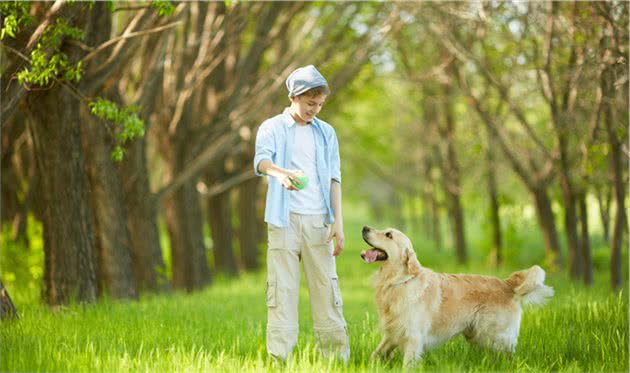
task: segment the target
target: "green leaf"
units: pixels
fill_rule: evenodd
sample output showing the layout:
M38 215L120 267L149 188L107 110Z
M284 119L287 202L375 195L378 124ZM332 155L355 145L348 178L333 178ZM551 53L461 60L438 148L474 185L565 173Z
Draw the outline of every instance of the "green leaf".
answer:
M138 117L137 113L140 108L136 105L121 109L113 102L100 97L88 104L92 113L96 116L113 123L114 125L114 137L116 146L112 154L112 159L116 161L122 160L124 153L122 147L127 141L132 140L138 137L144 136L144 122Z
M113 161L118 162L122 161L124 155L124 151L120 145L116 145L114 149L111 154L111 157Z
M175 9L175 7L172 3L171 1L165 0L155 0L151 2L151 7L159 11L158 12L158 13L160 17L168 16L172 15Z

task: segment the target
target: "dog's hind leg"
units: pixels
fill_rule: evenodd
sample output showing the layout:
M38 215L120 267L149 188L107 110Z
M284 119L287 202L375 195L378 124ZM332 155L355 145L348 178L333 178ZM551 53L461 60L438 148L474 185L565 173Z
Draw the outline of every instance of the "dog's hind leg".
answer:
M384 357L389 360L391 354L396 347L391 339L386 335L385 335L376 349L371 355L370 359L375 360L380 357Z
M468 341L500 352L514 352L516 348L519 333L521 317L521 309L517 304L516 307L508 312L495 312L486 314L479 318L475 326L470 327L463 332Z

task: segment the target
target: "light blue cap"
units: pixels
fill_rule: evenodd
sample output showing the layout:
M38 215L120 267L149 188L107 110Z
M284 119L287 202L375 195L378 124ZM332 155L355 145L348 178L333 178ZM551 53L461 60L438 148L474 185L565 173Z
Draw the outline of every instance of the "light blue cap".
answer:
M318 70L312 65L298 68L289 75L286 81L286 85L288 90L288 96L290 97L297 96L313 88L327 85L328 84L326 80Z

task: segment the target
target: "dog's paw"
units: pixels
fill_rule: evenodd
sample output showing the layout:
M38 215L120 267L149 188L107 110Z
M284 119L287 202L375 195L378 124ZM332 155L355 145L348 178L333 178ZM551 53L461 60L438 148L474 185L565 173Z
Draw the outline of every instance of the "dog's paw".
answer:
M372 362L379 360L380 357L378 353L376 352L378 351L374 351L371 355L369 360Z

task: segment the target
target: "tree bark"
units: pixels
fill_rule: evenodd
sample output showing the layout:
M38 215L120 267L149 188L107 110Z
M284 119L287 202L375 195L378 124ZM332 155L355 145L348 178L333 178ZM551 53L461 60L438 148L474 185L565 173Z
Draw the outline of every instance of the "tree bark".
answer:
M546 188L541 187L531 190L530 191L534 199L539 225L542 231L545 244L545 248L547 252L547 258L559 267L562 267L562 257L558 241L557 232L553 212L551 206L551 202L548 196Z
M138 137L129 147L122 163L118 166L124 190L123 196L127 212L127 218L126 222L130 235L133 253L133 267L136 282L140 290L159 291L168 290L170 286L162 253L158 224L157 199L150 190L146 151L146 140Z
M623 157L621 149L621 145L616 132L614 113L611 103L614 97L614 90L612 80L612 72L609 66L602 75L604 88L603 90L605 99L604 108L604 119L611 149L611 158L614 180L614 190L616 207L616 211L611 244L611 257L610 261L611 281L611 285L613 289L620 289L623 284L621 253L623 242L623 235L625 230L627 230L627 223L625 203L625 193L626 187L623 180Z
M122 185L116 166L111 158L111 152L113 148L112 140L103 123L95 118L90 118L88 113L84 113L87 119L85 124L81 127L84 147L86 154L86 166L88 178L91 189L91 199L97 251L99 263L98 280L101 292L106 292L114 298L137 298L138 294L133 270L131 240L126 224L127 216L124 204Z
M26 115L12 116L10 121L2 124L1 138L0 173L0 190L1 194L0 205L0 222L12 224L11 240L16 241L21 241L26 249L29 245L29 238L26 233L28 221L28 214L30 209L41 220L41 215L33 202L36 192L38 180L33 158L32 141L27 129L27 119Z
M441 233L441 229L440 208L435 191L436 191L436 182L432 174L433 166L433 160L430 158L426 158L424 170L425 186L423 190L426 210L428 210L427 214L430 230L430 234L437 250L440 251L443 246L443 241ZM438 150L437 146L432 146L434 154Z
M129 234L126 224L127 214L124 206L122 185L116 166L111 158L111 153L114 147L112 136L107 132L106 124L89 113L87 107L83 106L81 113L86 120L81 129L81 133L84 151L86 155L86 169L90 188L96 248L98 263L98 274L99 293L106 293L115 298L137 298L138 294L132 266L132 252ZM86 35L86 41L88 45L98 45L109 39L111 31L111 13L106 8L106 3L94 4L94 10L88 14L90 19L87 24ZM93 63L102 63L104 58L98 58ZM92 77L84 77L84 83Z
M496 265L500 266L503 260L502 247L501 223L499 211L500 212L498 189L496 179L493 138L487 130L487 135L488 143L486 151L487 169L487 177L490 206L490 218L492 226L492 236L494 259Z
M131 239L133 251L133 262L135 278L139 289L158 292L170 289L170 282L167 276L162 250L158 225L158 201L150 186L147 156L147 142L146 137L136 139L127 147L124 161L119 164L119 171L123 183L125 204L128 212L127 223ZM145 134L148 135L153 119L152 115L156 110L160 94L160 88L163 82L164 68L165 42L156 36L147 41L146 52L143 56L143 61L148 64L146 76L143 80L143 88L138 103L141 108L140 117L145 121ZM119 95L121 102L123 98L117 89L115 93Z
M260 268L258 245L258 228L256 202L258 186L260 182L260 178L254 178L243 183L238 190L238 203L239 225L238 234L239 238L241 262L246 270L255 271Z
M443 101L443 112L445 120L444 127L438 125L442 141L446 148L446 161L444 186L452 229L455 240L455 245L458 261L461 265L467 262L467 250L465 238L465 232L463 210L461 202L461 188L460 181L459 166L455 149L455 124L452 109L452 87L448 84L444 84L443 89L444 94Z
M19 319L19 316L17 312L16 308L11 299L8 292L0 280L0 320Z
M582 271L581 275L585 285L590 286L593 284L593 271L590 238L588 224L588 211L586 201L586 193L584 191L578 195L578 202L580 214L580 229L581 227L580 251L582 255Z
M577 279L581 277L583 272L582 263L583 256L580 251L580 247L578 241L576 203L573 188L569 180L568 171L563 164L563 170L560 177L560 183L564 208L564 218L565 232L567 240L567 247L570 264L570 273L572 278Z
M433 240L439 252L443 246L443 241L441 227L440 209L439 204L434 194L431 200L431 212L432 228L432 232Z
M96 268L97 268L88 182L85 170L85 163L80 136L81 125L78 101L65 89L58 86L50 89L30 92L27 99L32 122L31 128L33 135L37 157L37 163L42 185L40 198L44 207L43 219L45 260L44 281L44 298L49 305L66 304L72 300L83 302L93 302L97 296Z
M173 278L173 287L191 291L200 289L211 282L211 277L207 259L206 248L203 241L202 222L203 216L195 185L191 182L185 182L182 186L171 194L167 199L165 216L170 237Z
M597 188L595 193L598 204L600 217L602 225L604 241L608 244L610 244L610 210L612 194L612 189L606 185L604 185L599 188Z
M16 151L15 147L19 137L25 132L26 124L26 116L15 116L7 123L3 123L0 135L1 146L0 161L1 168L0 189L1 194L0 215L0 222L11 222L21 209L21 203L19 197L21 183L25 180L20 180L19 174L23 174L23 170L17 170L13 161Z
M230 195L230 189L208 199L207 206L208 221L212 232L213 247L215 270L231 275L238 275L238 268L233 248L233 236L232 217ZM209 173L207 180L209 185L219 180L224 180L226 176L223 165L225 160L222 158L215 167L212 167L213 172Z

